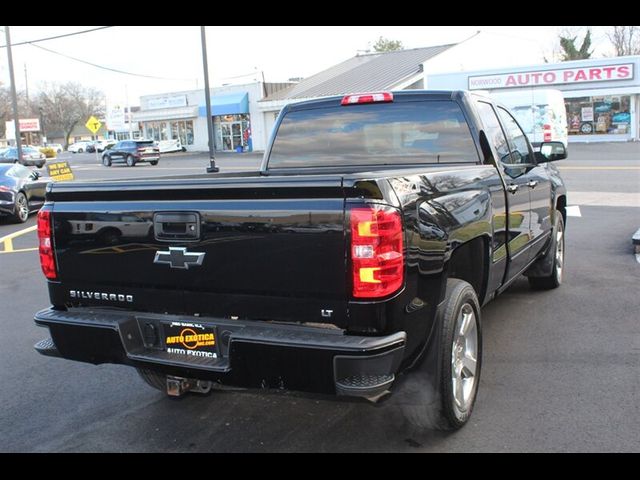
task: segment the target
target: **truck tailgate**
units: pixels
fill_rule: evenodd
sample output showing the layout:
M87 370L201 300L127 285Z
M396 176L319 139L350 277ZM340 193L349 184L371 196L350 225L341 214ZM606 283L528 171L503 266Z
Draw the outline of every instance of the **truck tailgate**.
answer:
M54 241L59 282L51 282L50 287L57 302L73 305L102 305L136 310L287 321L338 322L346 316L347 287L342 177L306 178L214 179L186 181L115 182L106 187L98 184L55 185L47 198L54 201L53 215Z

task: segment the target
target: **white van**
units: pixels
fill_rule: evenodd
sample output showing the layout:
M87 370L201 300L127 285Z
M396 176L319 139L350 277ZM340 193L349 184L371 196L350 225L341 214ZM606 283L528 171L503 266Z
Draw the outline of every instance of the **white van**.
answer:
M554 89L528 89L522 90L501 92L494 92L490 94L494 99L508 107L528 137L534 147L538 147L544 141L561 141L567 148L568 142L568 128L565 102L561 91Z

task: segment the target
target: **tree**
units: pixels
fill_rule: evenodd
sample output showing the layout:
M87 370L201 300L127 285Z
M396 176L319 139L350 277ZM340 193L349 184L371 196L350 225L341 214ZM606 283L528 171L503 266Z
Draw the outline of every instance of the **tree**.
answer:
M592 52L588 52L591 45L591 32L588 28L579 50L575 45L577 36L570 37L570 34L560 35L560 45L563 51L561 55L561 61L569 61L574 60L587 59L591 57Z
M613 26L613 31L607 33L607 36L613 45L614 47L616 56L636 55L640 54L640 27L636 26Z
M394 51L403 50L404 48L401 41L397 40L391 40L380 36L376 42L373 46L374 52L389 52Z
M36 104L49 131L59 130L65 134L65 148L69 143L69 138L74 128L79 124L87 120L92 115L99 116L104 115L103 94L95 89L85 87L73 82L62 84L54 84L44 85L37 97Z
M0 138L6 138L6 121L13 120L14 115L10 88L5 87L0 85ZM17 94L18 106L18 110L20 118L26 118L32 115L33 111L30 105L27 104L25 92L18 91Z

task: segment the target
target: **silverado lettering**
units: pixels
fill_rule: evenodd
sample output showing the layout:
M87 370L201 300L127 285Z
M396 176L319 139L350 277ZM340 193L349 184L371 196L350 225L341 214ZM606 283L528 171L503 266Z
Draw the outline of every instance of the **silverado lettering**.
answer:
M36 324L48 328L52 338L36 344L39 353L93 363L118 363L134 367L148 384L171 395L207 391L217 384L259 389L272 388L364 398L374 401L391 394L387 404L399 409L417 427L458 429L469 420L477 394L482 363L482 307L524 273L533 288L558 288L563 276L567 195L554 162L567 157L564 143L544 141L536 152L509 110L492 100L467 91L405 91L338 96L291 104L281 110L259 171L110 182L61 182L48 184L45 204L38 216L41 264L48 283L51 306L35 314ZM158 252L172 253L173 269L158 261ZM197 268L187 268L184 255L197 256ZM132 292L126 295L105 292L113 287ZM135 164L134 154L119 159ZM68 290L79 283L87 288Z
M69 290L69 295L71 298L84 299L90 299L112 301L126 302L133 303L133 295L116 294L97 292L87 291L73 290Z

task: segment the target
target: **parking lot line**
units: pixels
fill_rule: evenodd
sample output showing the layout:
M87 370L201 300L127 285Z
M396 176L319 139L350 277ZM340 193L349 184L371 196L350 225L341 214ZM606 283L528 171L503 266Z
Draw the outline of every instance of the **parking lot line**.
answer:
M37 230L37 225L35 225L18 231L0 238L0 244L4 244L4 249L1 253L19 252L36 250L38 247L34 248L14 250L13 245L13 239L17 237L31 232Z
M566 207L566 212L567 216L572 217L582 217L580 209L581 208L577 205L571 205Z
M563 166L557 168L560 170L640 170L640 166L582 166Z

